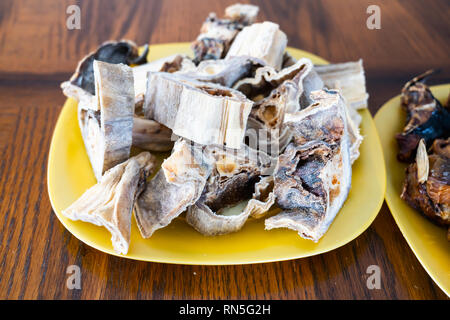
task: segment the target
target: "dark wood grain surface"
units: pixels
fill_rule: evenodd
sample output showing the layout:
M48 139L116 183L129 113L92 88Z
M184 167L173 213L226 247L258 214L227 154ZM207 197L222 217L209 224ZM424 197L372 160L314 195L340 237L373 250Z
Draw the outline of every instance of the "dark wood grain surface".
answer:
M69 78L79 59L107 39L130 38L139 44L190 41L195 38L202 22L211 10L221 15L225 7L234 2L211 0L117 1L1 0L0 6L0 299L286 299L446 299L445 295L427 274L408 246L385 204L374 222L361 236L339 249L314 257L283 262L237 266L189 266L139 262L107 255L82 243L66 231L53 212L47 193L46 168L51 135L65 98L59 88L59 83ZM261 7L260 20L270 20L278 23L288 36L290 46L301 48L336 62L364 58L372 115L389 98L399 93L402 84L411 77L429 68L443 69L434 82L449 82L450 69L449 50L450 26L449 22L450 6L447 0L370 1L342 0L266 1L251 1ZM66 25L66 9L69 4L77 4L81 9L81 30L67 30ZM371 3L381 7L381 30L369 30L366 26L366 9ZM81 290L68 290L66 267L77 264L81 269ZM381 270L381 289L368 290L366 268L377 264Z

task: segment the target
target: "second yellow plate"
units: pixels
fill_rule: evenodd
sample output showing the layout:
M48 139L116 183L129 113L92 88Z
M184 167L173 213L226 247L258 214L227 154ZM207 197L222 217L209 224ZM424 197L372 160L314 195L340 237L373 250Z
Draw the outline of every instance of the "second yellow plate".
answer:
M295 231L284 229L264 231L264 219L250 221L238 232L222 236L205 237L189 226L182 217L176 219L168 226L158 231L149 239L142 239L133 218L131 241L128 254L124 257L139 260L185 264L220 265L255 263L285 260L311 256L332 250L345 244L357 237L372 223L382 205L386 182L385 170L381 147L374 123L368 109L360 112L362 118L361 133L365 137L360 149L361 155L353 167L352 187L347 201L324 237L317 243L300 238ZM66 208L86 190L96 182L84 147L77 120L76 101L68 99L61 112L54 131L50 149L48 167L48 191L53 208L60 221L72 234L85 243L104 252L115 255L110 240L111 236L106 229L84 222L68 220L60 212ZM176 53L190 53L189 43L151 45L149 59L153 60ZM324 60L304 51L290 48L288 51L296 58L307 57L317 64L328 63Z
M405 124L406 115L401 107L400 96L396 96L387 102L377 113L375 117L375 121L380 137L383 148L387 172L387 178L386 201L395 220L406 240L418 259L431 277L448 296L450 296L450 244L446 236L447 230L434 224L404 202L400 197L402 186L405 176L405 172L406 164L399 162L396 157L398 150L395 138L395 134L401 132ZM430 87L435 97L443 103L446 102L450 89L450 84Z

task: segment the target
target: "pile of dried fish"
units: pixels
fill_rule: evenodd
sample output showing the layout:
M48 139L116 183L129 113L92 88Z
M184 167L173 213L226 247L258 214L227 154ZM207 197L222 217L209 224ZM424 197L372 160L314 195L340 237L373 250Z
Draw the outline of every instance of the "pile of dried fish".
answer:
M296 230L302 238L318 241L325 233L347 198L351 185L352 164L359 156L359 149L362 139L358 129L361 118L356 110L367 107L367 96L362 61L316 66L308 59L303 58L297 61L286 52L287 37L275 22L256 22L259 7L237 4L227 8L223 19L212 12L202 26L200 34L192 45L194 58L178 54L150 62L146 61L148 45L140 56L137 46L132 41L107 42L82 60L70 81L62 83L63 93L78 101L79 126L93 170L98 182L62 213L72 220L81 220L104 226L111 232L114 249L123 255L129 251L132 209L142 237L147 238L185 212L186 222L199 232L209 236L226 234L240 230L248 220L266 217L265 226L267 230L280 227ZM156 152L173 150L157 171L154 157L146 151ZM131 158L130 151L132 146L145 151ZM270 208L278 208L280 212L274 215ZM151 180L147 179L153 171L157 172Z
M402 90L401 100L403 109L407 112L407 123L402 132L396 135L399 150L398 155L398 160L411 163L406 169L406 175L401 196L410 206L424 214L427 218L448 229L447 237L450 242L450 98L446 106L442 106L432 93L424 81L435 71L430 70L406 83Z

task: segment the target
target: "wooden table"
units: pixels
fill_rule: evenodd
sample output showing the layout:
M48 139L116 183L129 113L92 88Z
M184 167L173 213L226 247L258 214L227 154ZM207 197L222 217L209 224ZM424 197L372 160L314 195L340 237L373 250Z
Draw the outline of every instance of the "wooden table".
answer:
M0 6L0 219L0 299L278 299L446 299L445 295L432 281L409 248L385 204L374 222L361 236L339 249L314 257L284 262L238 266L189 266L139 262L110 256L87 246L67 232L53 213L47 193L46 170L49 146L54 126L65 99L58 84L69 78L79 59L105 40L126 38L135 40L139 44L190 41L196 37L202 22L210 11L222 14L225 7L234 2L213 0L117 1L1 0ZM335 62L364 59L372 115L388 99L398 93L405 81L429 68L442 68L443 72L436 78L436 82L450 82L449 42L450 30L449 19L450 7L447 0L415 1L348 0L272 1L253 1L260 6L260 20L270 20L278 23L288 36L289 45L309 51ZM67 30L66 25L66 9L71 3L81 7L81 30ZM369 30L366 26L366 9L371 3L381 7L381 30ZM68 265L81 266L82 290L69 290L66 286ZM379 265L381 270L381 289L369 290L366 286L368 265Z

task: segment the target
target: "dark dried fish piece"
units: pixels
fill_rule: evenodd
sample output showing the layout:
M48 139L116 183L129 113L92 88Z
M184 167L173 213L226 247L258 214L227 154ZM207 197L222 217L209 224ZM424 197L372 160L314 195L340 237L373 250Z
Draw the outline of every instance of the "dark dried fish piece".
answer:
M116 64L137 65L142 64L147 62L147 56L149 48L146 43L145 48L141 55L138 54L138 47L134 42L127 40L122 40L120 41L109 41L104 43L95 51L89 54L80 61L75 72L69 81L62 84L63 91L67 95L76 98L79 102L81 97L73 96L72 94L77 93L77 90L69 87L75 86L87 92L92 95L95 95L95 84L93 64L94 60Z
M269 177L261 178L265 168L270 167L270 158L263 154L244 146L238 150L227 149L220 146L209 146L207 150L214 160L213 169L201 197L193 207L189 208L186 218L188 223L201 233L207 235L216 235L229 233L239 230L247 220L249 216L260 217L269 210L275 199L271 191L273 187ZM223 215L224 210L235 206L249 200L242 212L236 215Z
M430 155L424 159L419 158L419 151L418 158L415 163L410 164L406 169L406 175L401 196L410 206L424 214L426 217L440 225L450 227L450 139L443 140L437 139L432 146ZM418 172L423 161L427 161L429 167L428 178L420 180Z
M188 209L186 216L186 221L199 232L208 236L221 235L235 232L241 229L245 223L250 217L258 219L264 216L275 203L275 196L273 192L273 176L269 176L265 177L262 177L260 181L255 184L255 191L252 196L243 209L239 214L231 214L225 215L218 212L213 212L211 208L204 203L198 202L193 206Z
M287 123L293 132L293 142L288 145L284 153L280 155L278 165L274 173L275 183L274 190L277 205L284 211L264 221L267 229L285 227L297 231L301 237L312 240L317 242L327 230L348 196L351 184L351 174L350 145L347 121L347 108L338 92L325 90L313 92L312 97L316 102L310 106L290 116Z
M259 10L257 6L236 4L225 9L225 18L219 19L215 13L210 13L208 17L201 27L200 35L197 38L192 44L192 48L195 56L194 62L198 63L204 60L223 58L229 48L231 43L239 31L243 29L246 26L253 23Z
M405 162L409 162L413 160L415 156L415 152L419 142L423 138L429 147L435 139L442 138L447 139L450 134L450 110L443 107L436 98L432 94L428 86L424 83L427 77L435 72L430 70L408 82L402 89L402 105L407 114L407 123L403 131L395 136L397 140L399 151L397 156L398 160Z

